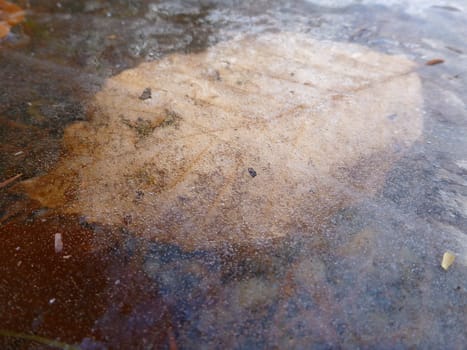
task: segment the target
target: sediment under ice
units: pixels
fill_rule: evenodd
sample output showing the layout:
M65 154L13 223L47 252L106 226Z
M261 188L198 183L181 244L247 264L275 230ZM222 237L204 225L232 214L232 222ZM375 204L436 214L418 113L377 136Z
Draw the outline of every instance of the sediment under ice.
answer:
M201 53L170 55L158 61L144 63L109 79L95 97L90 121L76 123L67 128L64 138L66 153L52 173L22 183L29 194L44 205L69 213L83 215L90 221L110 225L123 225L135 233L161 241L176 243L188 249L214 247L224 244L254 244L294 234L312 234L338 209L375 193L393 162L422 134L421 87L414 63L403 57L386 55L357 45L317 41L303 35L283 33L239 38L219 44Z

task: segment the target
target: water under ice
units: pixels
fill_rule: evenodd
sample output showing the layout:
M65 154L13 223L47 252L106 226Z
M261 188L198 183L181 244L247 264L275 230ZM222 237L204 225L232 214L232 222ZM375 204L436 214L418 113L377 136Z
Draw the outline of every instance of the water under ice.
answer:
M0 44L0 182L21 172L26 183L36 183L30 193L42 203L24 194L24 183L0 188L0 346L13 349L30 348L34 343L24 338L26 333L75 345L83 349L126 348L461 348L467 343L467 132L465 38L467 36L466 5L461 0L444 2L442 6L433 1L37 1L27 10L27 21ZM376 81L390 75L396 60L412 77L366 92L363 101L350 98L350 106L337 103L338 116L378 110L385 116L367 124L356 116L355 122L364 124L350 133L339 132L335 139L337 151L330 160L315 148L326 143L306 127L306 114L297 114L291 125L266 124L259 134L249 120L233 150L245 152L246 145L280 168L298 169L302 156L313 154L322 166L304 175L326 178L343 191L335 193L322 186L312 192L313 201L299 201L300 210L278 207L281 216L281 231L287 231L278 241L260 234L251 242L254 227L239 239L229 239L228 232L216 238L210 225L188 225L192 230L170 230L183 216L151 214L149 206L138 203L149 199L131 187L119 189L131 161L111 153L110 135L118 140L129 134L139 147L157 153L154 144L162 131L188 134L185 100L171 98L170 127L161 129L125 109L136 104L150 105L162 91L161 81L173 91L181 87L191 99L195 93L210 93L217 78L235 79L220 67L204 67L199 57L211 53L242 61L254 42L238 41L238 37L276 38L286 31L290 38L305 38L295 51L279 50L289 60L298 52L314 64L313 58L328 66L323 69L307 64L302 72L310 73L310 83L323 73L332 90L340 91L339 78L329 73L340 67L348 74L362 69L353 82L359 86L367 75L368 65L348 65L349 50L370 54ZM265 182L272 185L263 191L255 186L257 197L298 200L303 179L295 173L262 179L265 169L247 163L235 185ZM253 105L260 114L295 106L310 98L326 100L322 108L332 112L329 93L295 89L295 97L280 95L277 101L255 95L237 108L247 109ZM204 135L213 128L236 125L235 117L216 119L198 129L202 141L185 144L163 161L172 167L177 154L180 156L201 149L204 143L220 145ZM81 183L81 190L60 191L59 205L33 194L49 188L67 189L69 181ZM205 89L192 89L163 72L173 72L181 64L192 83L210 82ZM253 207L249 221L268 228L275 222L261 211L261 200ZM314 136L312 142L301 139L301 147L287 148L287 133L299 130ZM165 239L141 233L142 223L154 226L164 219ZM204 185L200 202L207 202L224 185L213 180ZM140 186L155 186L146 180L161 174L157 165L139 172ZM113 162L120 169L98 174L96 159ZM448 270L442 270L441 259L446 251L452 251L457 257ZM272 66L274 52L268 52L267 78L283 71ZM282 91L277 80L267 80L261 91ZM243 194L242 201L230 206L247 210L254 197ZM318 210L330 197L340 204L323 214ZM329 44L343 61L333 65L327 53ZM231 50L231 40L246 48L239 58ZM348 180L374 176L378 180L360 183L360 187ZM94 146L82 149L72 143L85 139ZM116 196L105 201L104 209L98 199L105 192ZM150 86L152 99L137 99ZM243 73L241 81L255 81L255 75ZM206 74L202 80L193 80L192 71ZM269 153L261 147L283 142ZM198 105L190 107L199 114L209 107ZM443 63L429 66L424 62L442 58ZM111 94L116 85L130 92ZM56 251L55 238L60 233L60 251ZM160 79L144 81L149 72ZM399 132L384 139L384 131ZM332 166L345 164L340 174ZM368 151L369 146L379 150L376 156ZM255 57L244 60L244 64L254 64ZM128 201L125 190L137 196ZM127 75L141 74L135 82ZM318 106L307 107L313 116ZM203 236L216 244L203 244ZM358 164L354 149L364 161ZM136 150L135 142L123 145ZM120 109L124 117L113 118ZM225 225L230 231L235 220ZM316 226L317 213L323 217Z

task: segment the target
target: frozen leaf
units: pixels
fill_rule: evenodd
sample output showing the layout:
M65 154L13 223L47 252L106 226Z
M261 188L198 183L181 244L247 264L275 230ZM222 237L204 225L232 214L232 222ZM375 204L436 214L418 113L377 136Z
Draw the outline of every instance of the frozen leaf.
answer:
M441 265L444 270L448 270L448 269L454 262L456 256L452 253L452 252L448 251L444 253L443 256L442 260Z
M132 215L127 229L157 240L178 243L186 248L211 247L226 243L252 244L304 232L312 233L338 209L373 194L379 187L391 165L422 133L422 102L420 81L414 70L416 64L403 57L385 55L357 45L316 41L304 35L283 33L241 38L219 44L201 53L187 55L177 54L127 70L109 80L95 98L95 113L89 122L76 123L67 129L64 136L68 154L51 174L23 183L29 194L47 206L86 216L89 220L112 225L122 225L126 216ZM151 98L140 100L141 94L151 86Z

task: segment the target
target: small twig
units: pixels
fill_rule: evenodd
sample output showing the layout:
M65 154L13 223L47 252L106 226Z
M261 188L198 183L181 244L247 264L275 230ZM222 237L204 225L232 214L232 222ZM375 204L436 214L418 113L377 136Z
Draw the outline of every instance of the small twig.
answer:
M7 186L19 178L24 174L20 173L0 183L0 189Z
M51 339L46 338L32 334L20 333L15 332L7 330L0 329L0 336L9 337L27 340L39 343L54 348L65 350L79 350L78 346L68 344Z

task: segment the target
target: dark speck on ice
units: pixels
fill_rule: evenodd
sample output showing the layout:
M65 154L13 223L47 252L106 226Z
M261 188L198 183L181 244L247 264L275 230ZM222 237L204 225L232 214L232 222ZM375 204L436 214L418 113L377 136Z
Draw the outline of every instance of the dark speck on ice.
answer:
M149 88L145 88L143 92L139 97L140 100L146 100L151 98L152 96L151 88L147 87Z
M250 168L252 167L248 168L248 171L251 176L251 177L255 177L257 176L257 172L252 168Z

